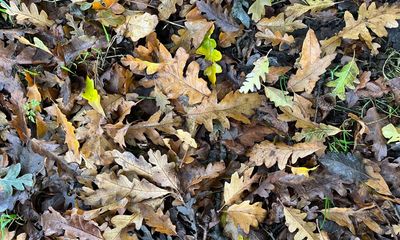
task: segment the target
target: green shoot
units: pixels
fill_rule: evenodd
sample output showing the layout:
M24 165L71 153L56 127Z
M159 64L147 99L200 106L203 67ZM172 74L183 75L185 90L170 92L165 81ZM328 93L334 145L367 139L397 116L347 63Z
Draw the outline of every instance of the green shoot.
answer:
M33 123L35 123L35 121L36 115L38 111L36 110L37 108L40 104L40 102L36 100L31 100L23 105L23 109L25 110L25 113L28 119Z
M1 240L5 240L6 236L5 235L6 230L9 226L13 224L14 221L20 224L19 221L23 220L22 219L21 217L15 214L9 214L3 213L0 217L0 226Z

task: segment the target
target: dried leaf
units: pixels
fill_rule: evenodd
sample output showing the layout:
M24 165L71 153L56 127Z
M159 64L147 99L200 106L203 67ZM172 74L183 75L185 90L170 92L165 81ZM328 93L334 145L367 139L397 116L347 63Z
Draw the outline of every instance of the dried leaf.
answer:
M284 13L280 13L279 15L271 17L272 18L264 18L260 20L257 24L257 28L262 32L263 32L267 29L275 33L276 32L280 32L283 36L283 34L292 32L296 30L305 28L308 27L304 24L303 24L301 20L296 20L293 18L285 18L285 17Z
M293 18L297 18L309 11L311 11L311 14L315 14L316 12L330 7L334 5L336 3L332 0L306 0L303 2L307 4L308 5L304 5L299 3L295 3L292 5L286 8L285 12L286 16Z
M349 153L348 154L340 153L330 152L325 155L319 159L322 165L330 172L339 176L344 179L349 181L358 182L362 180L368 179L368 175L365 172L364 166L361 160L355 156Z
M183 0L161 0L159 6L158 5L159 16L161 20L165 20L169 18L171 15L172 14L176 12L176 8L175 6L177 3L180 7L183 3Z
M214 93L208 98L204 100L201 104L195 107L189 108L187 112L188 119L198 124L204 124L207 130L211 132L213 131L213 120L219 120L224 128L229 128L230 124L228 118L229 117L247 124L250 123L249 119L244 115L250 115L254 113L254 109L260 105L261 101L261 97L257 93L247 94L242 94L238 92L229 92L218 104L216 94Z
M376 159L379 161L385 157L387 156L387 150L386 141L383 135L381 130L384 126L388 124L388 122L382 115L378 113L376 108L375 107L371 107L371 108L367 110L365 117L363 119L369 129L370 130L365 139L365 141L373 141L372 150L374 151Z
M26 20L40 27L50 27L54 24L54 20L49 20L48 17L47 13L41 9L40 14L37 6L33 3L31 3L29 10L27 6L25 3L21 3L21 11L17 6L16 2L12 1L9 2L10 6L8 7L3 1L0 5L6 9L6 13L11 16L16 16L17 21L19 24L23 24Z
M119 26L115 29L116 33L120 35L131 38L132 41L135 42L144 37L145 37L155 30L155 28L158 23L158 19L156 15L152 15L148 13L132 12L128 15L126 15L125 23Z
M267 211L262 208L262 204L261 202L257 202L251 205L249 200L248 200L239 204L235 204L231 206L227 209L227 213L230 218L232 218L233 222L237 225L238 225L243 229L245 233L249 233L250 229L250 226L257 227L258 227L259 222L260 223L264 220Z
M284 207L284 212L286 223L284 223L288 226L289 232L294 232L298 230L294 237L295 240L303 240L304 238L308 240L318 240L320 239L317 234L313 233L316 229L316 223L306 222L303 220L307 215L307 213L302 213L300 210L291 208Z
M317 81L319 80L319 76L323 74L336 56L336 54L327 55L326 57L320 58L321 51L320 46L313 30L309 29L303 43L302 50L302 54L299 63L299 67L295 75L291 76L288 82L288 89L293 92L305 91L310 94L313 90Z
M111 218L111 223L116 227L111 229L109 228L104 231L103 236L105 240L111 240L124 239L122 235L123 234L123 230L130 225L134 224L137 231L142 226L143 218L142 214L138 212L135 212L131 215L116 215Z
M172 223L168 215L164 215L160 209L156 212L149 206L144 204L140 204L139 207L147 225L154 228L155 231L169 235L177 235L176 228Z
M245 170L243 174L244 175L239 178L238 172L236 172L231 176L231 180L230 183L225 182L224 189L224 205L231 205L236 202L241 200L241 196L242 194L245 190L249 190L252 184L255 183L258 179L258 175L255 175L251 176L253 171L253 168L248 168L250 169Z
M254 164L258 166L265 164L265 166L269 168L273 166L277 163L280 170L285 169L290 156L292 164L295 164L299 158L303 158L313 153L319 154L323 153L326 147L321 142L299 143L290 146L283 143L277 143L275 144L267 140L255 145L247 155Z
M286 106L292 108L293 106L293 99L291 96L287 96L288 92L286 91L285 91L271 87L265 87L264 89L266 97L270 99L274 104L276 107L284 107Z
M71 122L68 121L66 117L61 111L55 103L51 106L46 108L45 110L51 115L56 117L58 125L59 124L61 124L65 132L65 142L67 145L69 150L70 150L74 153L75 157L79 158L79 143L75 135L75 129Z
M254 67L252 71L248 74L246 75L246 79L242 86L240 87L239 92L244 93L253 92L257 90L261 89L261 81L265 82L266 78L266 74L268 74L269 70L269 63L268 56L265 56L258 59L258 60L253 63Z
M206 15L207 19L211 20L215 20L216 25L222 29L222 31L227 32L234 32L239 30L239 26L231 19L229 17L226 8L224 12L224 10L221 5L212 3L211 1L203 2L205 1L196 1L196 5L199 10Z

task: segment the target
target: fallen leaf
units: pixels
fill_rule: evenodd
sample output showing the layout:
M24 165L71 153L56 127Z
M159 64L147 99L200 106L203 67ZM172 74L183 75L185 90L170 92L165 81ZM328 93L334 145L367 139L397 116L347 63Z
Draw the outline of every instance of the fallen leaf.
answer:
M227 9L225 9L220 5L218 3L216 4L210 1L205 2L203 1L196 1L196 5L199 10L206 15L207 19L211 20L215 20L215 24L223 30L221 31L228 32L234 32L239 30L239 26L228 16Z
M243 176L239 177L239 174L236 172L232 175L230 183L225 182L224 189L224 205L231 205L236 202L241 200L241 196L244 191L249 189L253 183L254 183L258 180L258 176L256 175L251 176L254 168L250 168L244 171Z
M265 82L266 78L266 74L268 74L269 70L269 63L268 56L265 56L258 59L258 60L253 63L254 67L252 71L248 74L247 73L246 78L242 86L240 87L239 92L244 93L253 92L257 90L261 89L261 82Z
M252 20L256 22L258 22L265 14L265 6L271 6L271 0L255 0L251 6L249 7L248 12L250 14L252 14Z
M59 124L61 124L65 132L65 142L67 145L69 150L70 150L74 153L75 157L79 158L79 143L75 135L75 128L72 124L61 111L55 103L51 106L46 108L45 110L51 115L56 117L58 125Z
M183 4L183 0L161 0L160 3L157 8L159 13L159 16L161 20L165 20L169 18L171 15L172 14L176 12L176 8L175 6L176 4L180 6Z
M0 192L7 196L11 196L13 192L13 187L17 190L22 191L25 189L24 186L32 187L33 185L33 179L32 181L33 175L31 174L25 174L19 177L18 176L20 173L21 169L21 165L22 164L18 163L17 164L9 166L7 170L7 175L1 178L0 179Z
M143 215L139 212L134 212L133 214L129 215L116 215L111 218L111 223L116 227L114 228L109 228L104 231L103 236L105 240L109 240L124 239L122 235L123 235L123 230L129 226L130 225L134 224L136 230L139 230L142 225L143 219Z
M266 140L254 146L247 155L250 159L250 162L254 163L256 166L260 166L264 163L267 168L273 167L277 162L280 170L285 168L290 157L291 157L291 163L295 164L299 158L303 158L313 153L317 153L319 155L324 152L326 147L321 142L299 143L290 146L283 143L277 143L275 144Z
M306 5L298 3L294 3L294 4L286 8L285 12L286 16L293 18L297 18L309 11L311 11L311 14L315 14L318 11L320 11L330 7L334 5L336 3L332 0L305 0L304 2Z
M369 129L370 130L365 139L365 141L371 141L373 142L372 149L374 152L375 156L378 161L382 160L383 158L387 156L387 150L386 141L383 135L381 130L384 126L388 124L388 122L382 115L378 113L376 108L375 107L371 107L371 108L367 110L366 114L363 120Z
M100 102L101 97L100 96L94 86L94 82L88 75L86 78L86 83L84 92L82 93L82 97L88 101L89 105L90 105L99 113L104 116L105 116L105 114Z
M292 108L293 106L293 99L291 96L287 96L288 92L286 91L285 91L271 87L265 87L264 89L266 97L270 99L274 104L276 107L284 107L286 106Z
M155 231L169 235L177 235L176 228L172 223L168 215L164 215L160 209L156 212L149 206L144 204L140 204L139 207L147 225L154 228Z
M355 89L354 83L358 83L358 80L356 78L359 73L359 70L355 61L354 58L344 66L338 71L333 74L338 78L336 80L330 81L325 85L329 87L334 87L333 91L332 89L332 94L336 96L341 100L345 100L346 97L345 92L346 87L353 90Z
M299 63L299 67L296 73L291 76L288 82L288 89L293 92L305 91L310 94L313 90L317 81L319 80L319 76L323 74L336 56L336 54L331 54L324 57L320 59L321 52L319 43L313 30L309 29L303 43L302 50L302 54Z
M382 132L383 136L387 139L389 139L387 143L398 142L400 141L400 128L396 128L393 124L388 124L382 128Z
M263 221L266 215L267 211L262 208L262 204L261 202L257 202L251 205L249 200L246 200L239 204L235 204L231 206L227 209L227 213L230 218L232 218L233 222L237 225L238 225L243 229L245 233L249 233L250 229L250 226L254 227L258 227L258 224Z
M39 27L51 27L54 23L54 21L49 19L47 13L41 9L40 14L37 6L33 3L31 3L29 10L27 6L25 3L21 3L21 9L19 9L15 1L10 1L8 7L5 2L1 2L1 6L6 9L6 13L11 16L16 16L17 22L22 25L25 21L28 21Z
M284 207L284 213L286 222L284 223L288 226L289 232L294 233L297 229L298 231L294 236L294 240L303 240L304 238L308 240L316 240L320 239L317 234L313 233L316 229L316 223L306 222L303 220L307 215L306 213L302 213L300 210L291 208Z
M144 37L145 37L155 30L158 23L158 19L156 15L152 15L148 13L138 12L131 12L126 16L125 23L119 26L115 29L116 33L120 35L125 35L123 36L128 37L134 42L135 42Z
M308 177L309 177L309 172L312 171L316 170L318 168L318 164L317 166L311 168L303 167L292 167L292 166L290 167L293 174L298 175L302 175Z
M250 123L249 119L244 115L250 115L254 113L254 109L260 105L261 101L261 97L256 93L248 94L244 94L237 92L229 92L218 104L216 93L213 93L210 97L206 99L199 105L195 107L189 108L187 112L188 119L198 124L203 124L208 131L213 132L213 120L219 120L224 128L229 128L230 125L228 117L229 117L247 124Z

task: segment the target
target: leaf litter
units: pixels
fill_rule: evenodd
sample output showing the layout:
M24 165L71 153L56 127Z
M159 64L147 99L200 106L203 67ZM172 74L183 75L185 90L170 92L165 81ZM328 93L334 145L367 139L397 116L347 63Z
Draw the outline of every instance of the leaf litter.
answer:
M196 1L171 0L151 1L31 1L1 1L0 46L0 239L292 239L397 239L400 235L398 211L400 204L400 130L398 51L397 33L399 29L400 5L395 1L348 1L315 0L297 1L255 0L218 0Z

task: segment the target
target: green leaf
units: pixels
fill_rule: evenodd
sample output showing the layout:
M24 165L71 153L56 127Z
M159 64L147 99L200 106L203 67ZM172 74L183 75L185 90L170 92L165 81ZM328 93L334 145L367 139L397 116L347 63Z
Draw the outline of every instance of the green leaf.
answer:
M94 81L90 78L87 75L86 80L86 86L84 92L82 93L82 97L88 101L89 105L90 105L99 113L104 116L105 116L105 114L100 102L100 96L97 91L94 87Z
M248 7L248 3L246 1L242 0L234 0L234 1L231 14L232 14L232 16L239 20L246 28L249 28L250 24L250 18L246 12L243 8L243 6L247 8Z
M258 22L265 14L265 6L271 6L271 0L255 0L248 10L248 14L252 14L252 20L256 22Z
M383 136L388 139L388 143L396 142L400 142L400 128L396 128L393 124L388 124L381 129L382 131Z
M261 88L261 84L260 77L263 83L266 79L266 75L269 71L269 63L268 56L264 56L252 64L254 64L254 68L246 77L246 79L242 87L238 90L242 93L254 92L255 91L260 89Z
M20 174L21 166L19 162L18 164L12 165L8 168L7 173L7 174L4 178L0 179L0 192L2 191L7 196L11 196L12 194L12 190L13 186L16 190L20 190L20 191L24 190L24 186L22 185L29 186L33 186L32 174L26 174L20 177L17 176Z
M216 49L217 45L216 41L210 37L213 32L215 27L211 27L204 38L199 48L196 50L196 54L202 55L204 56L206 60L210 61L212 64L208 67L206 68L204 73L209 79L212 84L215 84L216 80L216 73L221 73L222 69L220 65L216 63L222 59L222 55L221 52Z
M213 64L206 68L204 72L204 73L208 78L213 85L215 85L216 81L216 74L222 72L222 69L220 65L216 63L213 63Z
M264 88L266 97L270 99L274 103L276 107L283 107L287 106L292 108L293 106L293 101L291 96L287 96L288 92L286 91L282 91L282 90L271 87L266 87Z
M354 83L355 81L356 83L356 78L359 73L359 70L356 63L353 58L350 62L345 65L340 71L337 71L334 75L338 78L335 80L329 82L325 85L329 87L334 87L332 93L340 99L344 101L346 97L345 92L345 88L353 89L355 88Z
M116 27L123 24L125 21L125 17L122 15L117 15L113 13L112 9L105 9L107 10L102 10L98 11L96 20L97 20L105 26L107 27L111 26Z

